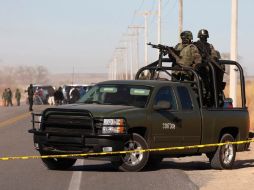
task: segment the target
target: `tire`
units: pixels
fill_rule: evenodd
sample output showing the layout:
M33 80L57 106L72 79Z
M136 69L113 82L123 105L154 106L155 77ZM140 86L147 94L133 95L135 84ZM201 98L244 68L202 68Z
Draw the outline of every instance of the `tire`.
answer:
M219 146L211 159L211 167L215 169L232 169L235 160L236 152L236 145L230 144L227 145ZM234 140L235 140L231 134L224 134L221 138L220 142L222 143L229 142L234 142Z
M142 170L146 165L148 161L149 156L149 152L144 152L142 153L132 153L120 155L121 159L121 161L117 162L112 162L113 166L117 168L118 170L126 172L136 172ZM148 145L146 141L143 137L138 134L134 133L133 135L132 133L132 138L125 142L124 149L125 150L136 150L147 149L148 147Z
M68 169L74 165L77 159L73 158L42 158L42 161L45 166L50 170L64 170ZM47 155L42 153L41 153L41 155Z

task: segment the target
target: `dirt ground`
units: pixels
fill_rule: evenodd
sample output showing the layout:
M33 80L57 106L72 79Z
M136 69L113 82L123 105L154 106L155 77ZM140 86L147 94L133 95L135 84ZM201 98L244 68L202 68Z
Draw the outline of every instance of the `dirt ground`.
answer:
M205 155L198 157L192 157L180 158L174 159L177 165L183 169L192 181L197 185L198 185L201 190L223 190L228 189L233 190L250 189L254 189L254 143L252 143L248 151L242 152L237 152L236 156L236 160L234 166L232 170L215 170L211 169L210 164L207 159Z

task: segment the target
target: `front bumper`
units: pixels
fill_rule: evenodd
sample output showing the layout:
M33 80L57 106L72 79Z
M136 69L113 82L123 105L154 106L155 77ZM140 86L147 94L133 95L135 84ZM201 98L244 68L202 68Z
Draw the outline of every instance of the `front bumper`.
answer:
M34 140L35 148L39 151L45 154L52 154L50 153L59 154L79 154L93 152L97 153L100 152L108 152L119 151L124 150L124 144L131 136L127 134L115 135L77 135L73 136L60 134L51 134L43 132L38 131L32 128L29 132L34 134Z

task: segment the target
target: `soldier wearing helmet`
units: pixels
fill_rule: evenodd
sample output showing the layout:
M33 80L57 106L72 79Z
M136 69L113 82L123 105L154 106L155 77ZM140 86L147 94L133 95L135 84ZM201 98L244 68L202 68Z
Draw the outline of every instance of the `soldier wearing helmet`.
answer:
M192 45L193 36L191 32L189 31L183 31L180 35L182 42L183 43L178 43L175 48L175 50L180 52L179 55L180 56L174 55L173 56L176 60L177 63L184 66L189 66L193 67L198 64L201 63L201 57L197 48L193 43ZM172 55L172 52L170 52L168 53Z
M196 65L201 63L202 61L201 57L198 50L196 46L192 43L193 37L192 33L189 31L183 31L180 35L182 42L177 44L174 49L179 52L179 55L176 55L175 52L170 49L168 51L169 56L173 57L176 61L177 64L181 66L186 66L193 67L193 69ZM173 72L174 79L181 80L193 80L193 77L191 73L182 72L180 71L176 71L178 72Z
M209 34L207 30L205 29L201 29L200 31L199 29L198 36L199 40L195 42L194 43L198 49L201 55L202 59L203 62L206 63L211 61L216 62L217 62L220 57L219 54L220 56L219 52L214 49L213 45L207 42L208 37L209 39Z
M213 82L211 76L211 72L207 64L209 62L213 64L214 68L216 74L217 90L219 97L219 102L223 102L223 88L224 90L223 78L225 69L224 65L220 65L219 61L218 60L220 59L220 55L219 51L216 51L212 44L208 43L207 40L209 38L209 34L207 30L206 29L203 29L199 30L198 35L199 40L195 42L194 43L198 49L201 55L202 59L202 64L197 67L196 69L202 79L203 83L204 83L206 102L208 106L212 106L214 104L213 100L214 100L213 94L213 89L211 89L212 84Z

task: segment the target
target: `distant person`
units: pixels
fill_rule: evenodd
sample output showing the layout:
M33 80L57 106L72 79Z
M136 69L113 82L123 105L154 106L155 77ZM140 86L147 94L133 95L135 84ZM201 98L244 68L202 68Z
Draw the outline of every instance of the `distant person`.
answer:
M3 105L5 108L7 105L7 89L5 89L2 95Z
M29 107L29 111L33 111L32 107L33 105L33 99L34 93L33 86L31 83L27 90L28 95Z
M17 104L17 106L20 106L21 93L19 89L17 88L15 92L15 96Z
M55 91L54 96L54 100L56 105L61 105L64 99L63 92L62 93L62 88L60 87L59 86L58 90Z
M75 87L71 89L69 93L70 95L70 103L74 103L80 99L80 97L79 90Z
M12 95L13 97L11 89L9 88L8 87L6 95L7 99L7 108L9 106L13 106L12 99Z

